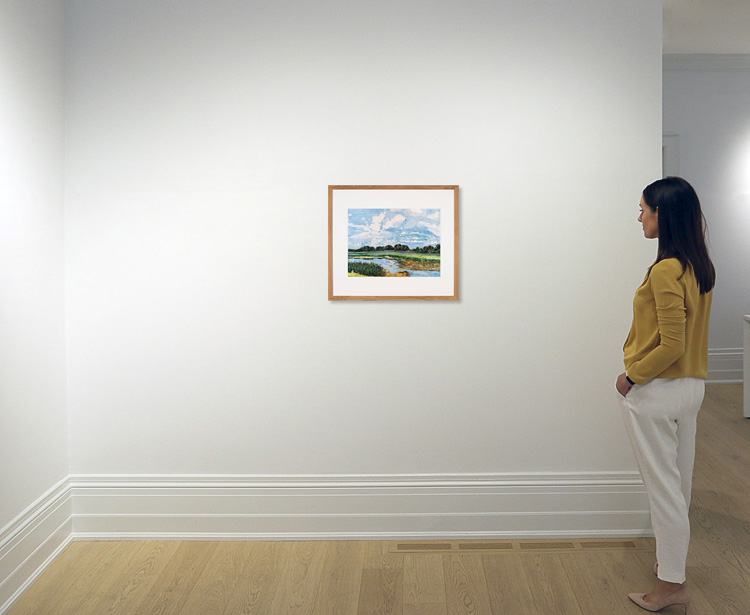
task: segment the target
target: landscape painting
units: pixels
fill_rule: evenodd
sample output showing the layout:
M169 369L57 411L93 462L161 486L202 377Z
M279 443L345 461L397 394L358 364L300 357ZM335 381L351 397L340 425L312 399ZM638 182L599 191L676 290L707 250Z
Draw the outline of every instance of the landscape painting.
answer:
M348 277L439 277L441 273L441 261L440 246L441 238L440 209L348 209Z
M334 301L458 301L459 255L459 185L328 185L328 299Z

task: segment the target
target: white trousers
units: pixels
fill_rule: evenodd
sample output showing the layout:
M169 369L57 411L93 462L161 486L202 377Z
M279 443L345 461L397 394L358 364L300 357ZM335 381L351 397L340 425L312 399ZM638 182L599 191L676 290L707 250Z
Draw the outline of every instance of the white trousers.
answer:
M685 583L685 569L690 537L690 528L688 514L691 499L692 477L695 454L696 420L705 393L705 380L692 378L654 379L644 385L634 385L623 399L623 415L632 446L649 498L652 526L656 540L659 579L675 583Z

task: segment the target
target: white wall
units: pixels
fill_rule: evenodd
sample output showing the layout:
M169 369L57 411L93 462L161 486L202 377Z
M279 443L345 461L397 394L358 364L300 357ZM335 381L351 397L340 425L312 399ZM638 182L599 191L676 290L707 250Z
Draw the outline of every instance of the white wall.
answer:
M714 294L709 345L715 355L718 375L726 379L742 379L743 315L750 313L750 284L747 279L750 268L750 125L750 56L672 56L665 59L664 82L664 132L677 136L679 147L679 172L693 184L700 197L708 223L711 254L717 269L717 283Z
M66 257L72 474L362 475L636 471L612 392L631 315L632 296L655 252L636 222L640 190L659 175L661 128L661 5L650 0L579 2L201 2L70 0L68 13ZM461 301L456 303L327 302L327 184L460 184L461 188Z
M30 2L0 0L0 187L0 546L7 526L39 498L68 475L65 396L63 230L63 1ZM4 598L0 591L0 607Z

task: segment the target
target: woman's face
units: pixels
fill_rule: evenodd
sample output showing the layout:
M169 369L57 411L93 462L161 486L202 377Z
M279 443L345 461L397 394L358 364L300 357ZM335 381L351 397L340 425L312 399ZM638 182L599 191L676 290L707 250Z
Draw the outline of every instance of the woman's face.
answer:
M640 204L641 212L638 221L642 223L644 235L647 239L653 239L658 238L659 234L658 219L658 211L651 209L641 196Z

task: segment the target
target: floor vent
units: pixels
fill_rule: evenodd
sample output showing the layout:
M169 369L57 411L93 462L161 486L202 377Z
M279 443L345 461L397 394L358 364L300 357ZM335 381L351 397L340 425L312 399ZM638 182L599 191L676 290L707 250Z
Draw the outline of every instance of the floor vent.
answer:
M390 543L389 552L394 553L506 553L549 552L582 552L605 551L630 552L651 552L655 551L653 539L642 538L642 539L613 540L587 539L563 541L557 540L509 540L487 541L456 541L434 542L419 541L409 542L396 542Z
M400 543L396 545L396 551L413 551L417 552L434 551L452 551L452 545L448 543L410 543L406 544Z

